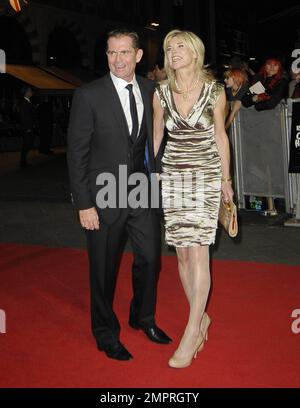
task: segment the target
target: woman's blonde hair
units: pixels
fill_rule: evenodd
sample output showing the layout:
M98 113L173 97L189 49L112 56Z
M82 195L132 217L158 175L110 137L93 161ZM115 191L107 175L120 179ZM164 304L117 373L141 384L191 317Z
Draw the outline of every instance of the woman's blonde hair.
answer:
M167 77L172 89L178 91L175 84L175 72L170 66L169 61L167 55L167 50L170 40L178 36L189 49L196 54L195 72L196 76L203 82L211 82L214 78L212 74L208 71L204 65L205 46L202 41L197 35L190 31L185 31L176 29L169 32L166 36L163 43L164 55L164 64Z

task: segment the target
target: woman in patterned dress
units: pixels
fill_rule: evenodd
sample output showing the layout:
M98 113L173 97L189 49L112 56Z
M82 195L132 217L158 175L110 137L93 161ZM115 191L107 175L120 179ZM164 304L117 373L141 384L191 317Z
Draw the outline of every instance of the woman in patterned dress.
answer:
M163 137L165 125L168 131L167 143L162 160L162 192L166 234L166 242L176 248L180 278L190 306L189 320L177 349L169 361L169 367L180 368L190 365L193 359L202 348L206 339L210 320L205 310L210 287L209 252L209 245L214 243L221 195L224 201L232 200L233 194L229 169L229 145L224 126L224 116L226 101L225 93L222 85L218 84L203 66L204 56L204 46L200 38L190 31L172 30L164 39L165 67L168 79L158 86L154 95L154 153L157 154Z

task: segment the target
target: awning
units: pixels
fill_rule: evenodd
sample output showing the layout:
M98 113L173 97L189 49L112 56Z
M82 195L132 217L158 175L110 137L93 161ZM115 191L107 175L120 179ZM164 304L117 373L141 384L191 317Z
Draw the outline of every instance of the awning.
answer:
M23 81L31 86L43 91L52 92L56 93L57 91L61 93L62 91L67 93L75 89L76 86L68 82L62 80L47 72L43 70L33 66L22 65L18 65L6 64L6 73L11 75Z
M67 82L77 87L79 87L85 83L85 82L73 74L60 68L55 66L50 66L52 67L42 67L40 68L44 70Z

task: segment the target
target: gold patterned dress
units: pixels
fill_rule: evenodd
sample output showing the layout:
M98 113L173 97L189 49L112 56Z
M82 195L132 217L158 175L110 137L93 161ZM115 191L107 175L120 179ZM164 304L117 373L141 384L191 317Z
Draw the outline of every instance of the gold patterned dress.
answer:
M176 108L172 92L168 83L161 84L155 89L164 110L164 119L168 134L167 142L162 160L162 197L167 244L177 247L188 247L198 245L210 245L215 241L221 190L221 162L214 136L214 106L224 86L212 81L203 85L200 95L189 114L186 118L182 117Z

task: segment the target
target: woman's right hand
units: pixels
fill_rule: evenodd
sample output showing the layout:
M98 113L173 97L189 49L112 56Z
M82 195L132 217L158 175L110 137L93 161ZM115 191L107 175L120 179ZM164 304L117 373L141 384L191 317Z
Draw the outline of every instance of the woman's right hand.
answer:
M224 202L228 202L233 200L234 192L232 188L232 184L231 181L222 181L221 189L221 193L222 199Z

